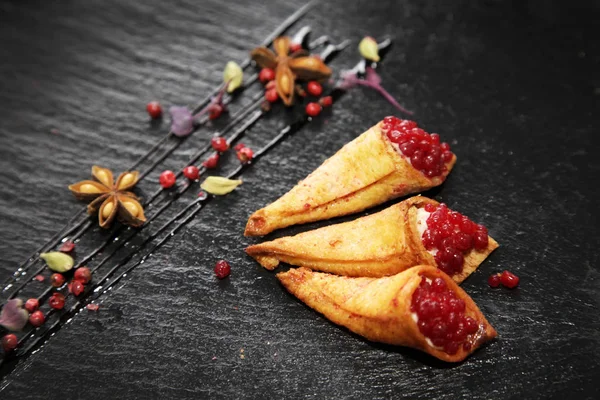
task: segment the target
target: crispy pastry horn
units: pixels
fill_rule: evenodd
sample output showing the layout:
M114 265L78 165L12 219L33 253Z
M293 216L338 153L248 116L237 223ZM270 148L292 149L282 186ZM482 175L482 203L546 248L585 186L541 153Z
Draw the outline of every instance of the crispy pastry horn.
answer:
M428 204L439 205L437 201L421 196L415 196L374 214L343 223L331 225L291 236L250 246L245 251L266 268L272 270L281 262L346 276L380 277L392 275L418 264L437 265L435 259L424 246L417 225L417 210ZM489 236L487 248L480 250L473 249L464 254L463 271L452 277L458 284L467 278L499 244Z
M429 178L411 165L409 161L397 152L381 128L380 122L343 147L302 181L276 201L252 214L249 219L244 234L248 236L261 236L283 227L355 213L397 197L427 190L441 184L456 162L455 155L446 165L446 171L440 176Z
M439 359L450 362L457 362L461 361L483 344L496 337L497 333L483 315L471 298L445 274L436 268L430 266L420 265L411 268L393 276L380 278L360 278L344 277L323 273L314 272L304 267L277 274L278 279L289 292L333 322L346 327L355 333L373 341L419 349ZM477 331L466 337L471 349L460 346L455 354L448 354L441 348L434 346L432 342L422 334L417 324L416 314L411 311L413 293L421 282L423 276L433 281L440 276L450 290L465 303L465 315L474 319L478 326Z

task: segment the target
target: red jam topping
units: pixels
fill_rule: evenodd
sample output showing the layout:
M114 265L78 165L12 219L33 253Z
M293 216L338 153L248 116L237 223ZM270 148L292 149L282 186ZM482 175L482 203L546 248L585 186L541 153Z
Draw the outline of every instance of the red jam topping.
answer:
M423 208L430 213L427 219L427 229L423 232L422 241L426 249L435 253L434 257L438 267L450 276L461 273L463 269L464 261L464 254L473 249L480 250L485 249L488 245L488 233L486 228L482 225L477 224L471 221L468 217L464 216L457 212L449 210L447 206L443 203L438 205L428 204Z
M429 178L440 176L447 172L447 167L445 164L452 160L453 156L448 143L440 143L439 135L435 133L430 134L418 127L414 121L400 119L392 116L389 116L384 118L381 128L392 143L397 145L397 147L402 154L409 159L413 167L420 171Z
M466 351L471 350L473 336L479 329L479 325L476 320L465 314L466 306L464 301L456 296L443 279L439 277L432 281L423 277L418 288L413 292L411 307L411 311L416 314L419 331L437 347L451 355L455 354L461 346Z

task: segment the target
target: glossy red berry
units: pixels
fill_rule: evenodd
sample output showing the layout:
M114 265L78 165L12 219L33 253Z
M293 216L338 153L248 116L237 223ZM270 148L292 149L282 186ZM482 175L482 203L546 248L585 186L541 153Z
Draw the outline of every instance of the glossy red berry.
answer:
M74 275L74 279L79 281L85 284L89 283L91 281L91 277L92 275L90 269L87 267L81 267L76 269Z
M34 298L31 298L27 300L24 307L29 313L33 313L35 311L39 308L39 303L38 299Z
M323 91L322 85L319 83L315 81L310 81L307 85L307 92L313 96L317 97L321 95Z
M216 264L214 270L216 275L218 279L223 279L230 275L230 270L231 270L230 266L228 262L224 260L218 260Z
M332 105L333 101L332 97L330 96L324 96L326 97L322 97L319 101L319 104L323 107L329 107Z
M220 152L224 152L228 150L229 148L229 144L228 144L226 139L222 137L213 137L211 140L211 145L215 151Z
M514 274L506 270L505 269L500 276L501 284L508 288L514 288L519 284L520 278Z
M279 98L279 96L276 90L277 89L267 89L265 93L265 101L266 99L269 103L273 103L276 102Z
M71 241L66 241L59 247L59 251L63 252L68 253L74 250L75 246L75 244Z
M495 288L500 286L501 282L500 274L493 274L488 278L488 282L489 286Z
M78 296L82 294L84 292L85 288L84 284L81 281L77 280L73 280L69 285L69 290L73 295Z
M38 327L44 324L45 320L45 316L43 312L39 310L38 310L34 312L29 316L29 323L35 327Z
M217 167L219 160L219 156L218 154L214 154L210 156L201 164L206 168L209 169L213 169Z
M172 187L176 182L176 176L174 172L170 170L166 170L161 173L159 178L159 182L162 187L166 189Z
M214 104L209 107L208 112L208 116L210 120L212 120L216 119L221 116L221 115L225 109L222 105L218 104Z
M322 109L320 105L319 104L315 102L310 102L312 103L308 103L305 110L307 115L311 117L315 117L319 115Z
M162 108L160 104L156 101L151 101L153 102L148 103L146 107L146 109L151 118L156 119L161 117L162 115Z
M290 43L290 45L289 49L290 53L294 53L294 52L302 50L302 48L303 48L301 43Z
M236 154L238 159L244 164L249 162L253 159L254 155L253 151L248 147L244 147L239 150L238 150Z
M55 293L49 298L48 303L51 308L59 310L63 308L65 304L65 296L59 293Z
M188 166L183 169L183 173L186 178L190 180L197 180L199 177L199 171L198 167L194 166Z
M53 287L58 287L62 286L65 282L65 279L63 275L59 273L53 273L50 278L50 282Z
M16 335L14 334L6 334L2 339L2 346L5 352L9 352L15 349L18 345L18 339Z
M275 72L273 69L269 68L264 68L260 71L259 76L259 80L264 84L275 79Z

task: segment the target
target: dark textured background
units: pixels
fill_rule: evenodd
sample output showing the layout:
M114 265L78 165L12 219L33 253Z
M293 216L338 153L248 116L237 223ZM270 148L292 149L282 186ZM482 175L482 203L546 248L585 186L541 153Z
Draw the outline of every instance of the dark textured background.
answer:
M335 39L351 38L353 46L332 63L335 70L355 64L357 41L365 35L396 37L395 45L381 71L385 86L415 113L417 122L452 143L459 162L443 187L430 194L485 225L502 246L463 285L499 332L500 338L459 365L442 365L416 352L369 343L332 324L291 297L278 284L274 276L244 255L243 248L254 241L241 236L246 218L253 211L278 197L346 142L394 110L375 93L357 88L337 103L331 113L312 123L244 174L245 184L232 194L209 204L181 233L101 299L98 313L82 312L1 382L0 398L226 398L537 398L558 397L597 398L600 394L600 347L597 186L600 162L592 144L599 122L600 66L596 28L600 8L595 1L334 1L319 5L301 22L313 25L314 37L325 32ZM259 2L187 1L46 1L0 1L0 279L3 283L38 245L44 242L81 206L65 188L68 184L87 177L94 162L119 171L130 164L164 133L169 123L150 124L144 109L147 100L158 99L165 105L194 103L221 81L222 66L229 60L239 60L300 4L281 0ZM254 128L244 143L260 147L282 126L283 116L277 111ZM210 128L193 135L161 168L178 168L211 133ZM512 291L487 287L488 275L507 268L521 276L521 287ZM227 258L234 267L230 279L217 283L212 271L216 259ZM94 230L81 243L81 251L102 240L103 234ZM156 187L157 172L139 186L142 193L151 193ZM173 210L194 197L190 192ZM284 230L278 234L298 232L304 227Z

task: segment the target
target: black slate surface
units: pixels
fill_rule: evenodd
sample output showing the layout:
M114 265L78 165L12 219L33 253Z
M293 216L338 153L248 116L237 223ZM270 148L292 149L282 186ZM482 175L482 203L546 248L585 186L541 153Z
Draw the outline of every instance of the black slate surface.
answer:
M415 114L414 120L452 143L459 162L444 186L428 194L484 224L502 245L463 285L500 333L498 339L459 365L444 365L413 351L370 343L332 324L288 295L272 275L243 254L244 246L256 242L241 235L248 214L284 193L347 141L395 110L374 92L357 88L338 102L332 110L275 149L243 176L245 183L234 193L209 204L181 233L100 299L100 311L79 313L38 351L1 379L0 398L356 398L595 398L599 397L600 349L597 182L600 164L593 144L599 120L600 68L596 23L600 9L598 2L337 1L317 5L301 23L313 25L314 37L325 33L337 40L352 39L352 47L332 63L336 71L356 62L355 46L363 35L395 37L395 44L381 71L385 87ZM93 163L123 170L165 133L169 122L150 123L144 109L147 100L159 99L163 105L195 103L221 82L222 66L229 60L239 60L302 3L270 0L265 2L176 1L62 1L0 1L0 238L0 281L5 282L25 258L83 207L66 189L67 184L86 178ZM154 191L160 170L180 167L213 131L205 128L187 140L140 188L142 194ZM287 118L277 111L256 126L244 142L256 148L268 141ZM507 268L521 276L521 287L512 291L487 287L488 275ZM227 258L233 266L231 278L217 283L212 271L215 260ZM78 249L83 252L107 236L96 229L84 237ZM285 229L275 235L291 234L321 224ZM196 195L190 192L174 206L172 213Z

